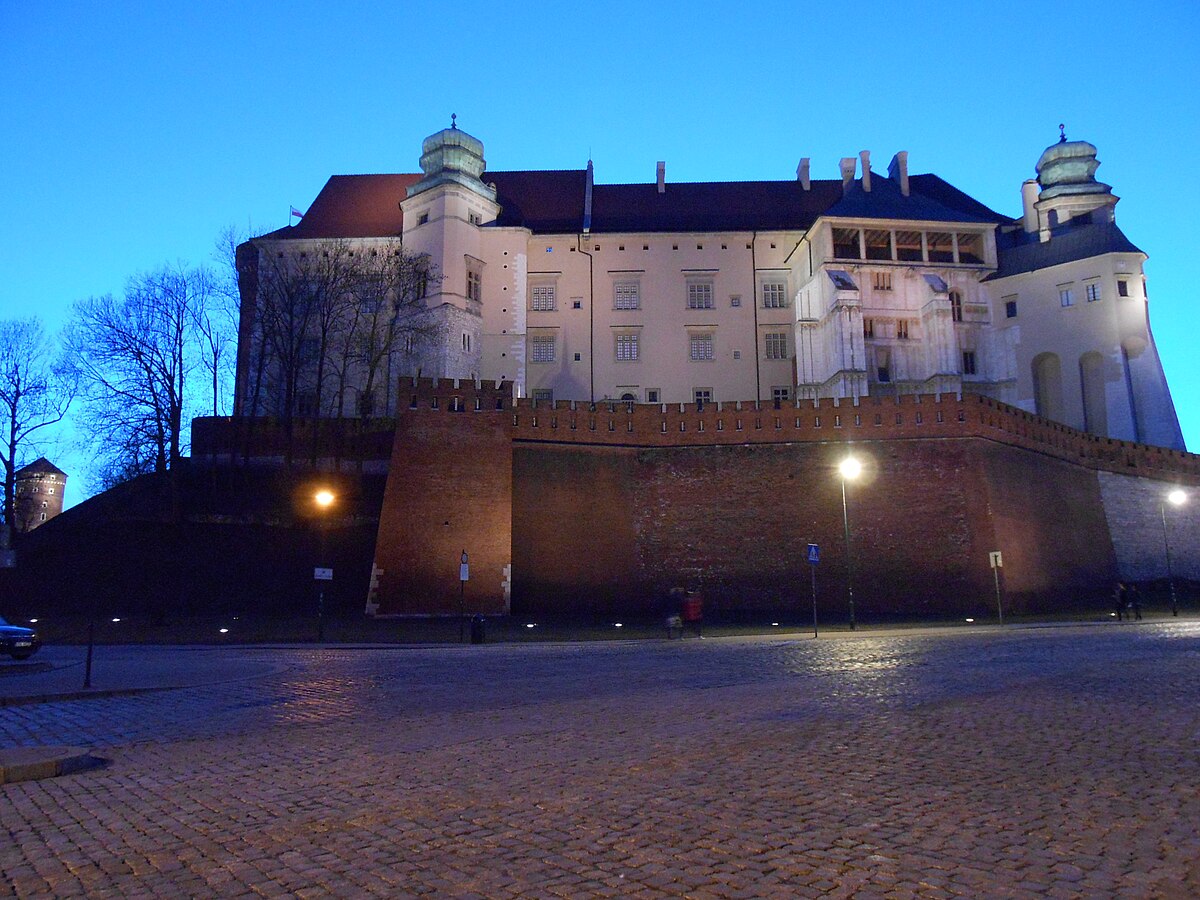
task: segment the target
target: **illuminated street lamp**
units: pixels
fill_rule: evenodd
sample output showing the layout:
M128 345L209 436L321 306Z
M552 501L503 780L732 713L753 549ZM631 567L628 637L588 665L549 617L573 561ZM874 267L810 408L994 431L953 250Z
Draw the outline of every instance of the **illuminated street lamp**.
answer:
M841 489L847 561L847 583L849 603L849 615L850 629L855 631L856 625L853 590L853 563L846 492L846 482L856 480L862 472L862 463L856 458L849 455L841 461L838 467L841 478Z
M314 570L314 578L318 584L318 643L324 643L324 582L332 580L332 569L324 565L326 553L326 531L325 527L327 520L325 515L335 502L336 498L335 494L327 489L321 489L315 493L313 498L320 516L318 523L319 546L317 564Z
M1176 589L1172 571L1170 548L1165 509L1167 503L1177 507L1181 506L1187 501L1187 495L1182 489L1175 489L1166 495L1165 499L1160 500L1160 513L1162 521L1165 553L1173 616L1178 616L1178 606Z

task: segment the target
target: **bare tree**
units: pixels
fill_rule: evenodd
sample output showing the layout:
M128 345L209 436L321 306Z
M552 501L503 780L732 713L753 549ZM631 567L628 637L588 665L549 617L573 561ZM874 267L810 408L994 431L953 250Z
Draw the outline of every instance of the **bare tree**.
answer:
M436 332L424 304L427 287L437 277L426 257L409 254L397 240L352 241L343 239L298 242L266 237L241 245L236 262L242 289L238 409L250 415L278 414L283 426L290 459L295 418L345 416L348 395L355 395L354 415L378 413L373 399L394 355L425 342ZM253 311L245 308L247 294L255 298ZM317 429L313 427L313 455L317 453Z
M16 522L14 502L15 472L25 458L32 455L38 436L45 429L62 421L75 395L76 382L73 370L64 363L59 345L48 337L40 321L33 319L0 321L0 427L3 431L0 447L0 462L4 476L3 521L11 526Z
M84 420L98 456L103 460L102 483L107 486L148 471L163 472L172 469L187 449L185 434L192 402L190 394L200 357L197 321L205 317L213 291L213 278L208 271L175 265L131 279L121 300L106 296L77 303L69 343L86 387Z

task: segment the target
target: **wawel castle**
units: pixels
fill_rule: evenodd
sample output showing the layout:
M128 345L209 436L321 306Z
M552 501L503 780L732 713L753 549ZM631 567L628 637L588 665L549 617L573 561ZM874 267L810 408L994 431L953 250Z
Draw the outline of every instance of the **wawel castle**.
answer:
M536 400L796 404L810 399L978 393L1096 435L1182 450L1182 437L1149 326L1143 254L1117 226L1113 189L1096 179L1096 147L1064 138L1041 153L1034 179L1020 184L1021 214L1015 219L995 212L934 174L912 174L904 151L876 170L867 152L840 161L840 179L813 179L807 158L789 180L673 183L660 161L654 181L640 184L599 184L592 167L563 171L489 171L482 142L453 125L424 140L418 174L332 176L300 222L242 246L242 256L299 254L339 241L363 249L398 240L437 272L422 301L430 329L387 348L386 374L370 391L354 374L317 385L317 360L297 378L285 411L282 391L249 391L249 371L271 370L270 360L255 360L254 316L243 317L239 362L239 409L241 413L316 415L395 412L395 378L401 374L511 382L516 395ZM243 298L255 300L263 267L243 266Z

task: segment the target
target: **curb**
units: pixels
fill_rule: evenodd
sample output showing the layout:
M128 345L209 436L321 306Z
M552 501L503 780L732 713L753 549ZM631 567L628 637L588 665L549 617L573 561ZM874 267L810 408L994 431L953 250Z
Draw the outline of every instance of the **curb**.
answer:
M0 749L0 784L43 779L74 773L102 765L102 760L91 755L90 751L77 747L31 747Z

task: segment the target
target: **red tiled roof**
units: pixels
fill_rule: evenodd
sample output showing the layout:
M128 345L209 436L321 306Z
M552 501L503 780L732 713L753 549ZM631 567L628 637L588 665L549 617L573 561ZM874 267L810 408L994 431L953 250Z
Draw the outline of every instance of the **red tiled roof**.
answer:
M399 204L406 196L407 188L420 180L424 176L416 174L341 175L330 178L297 225L277 232L276 236L299 239L310 238L398 237L403 231L403 219Z
M880 190L865 194L856 184L844 197L841 180L814 180L806 192L798 181L668 183L661 194L655 184L594 185L591 233L806 230L823 214L842 214L865 218L900 218L957 221L997 221L1003 218L933 174L912 176L912 197L901 197L894 183L876 175ZM293 238L388 237L402 234L403 221L399 205L408 187L422 179L421 174L332 176L298 225L274 232L270 237ZM541 234L574 234L583 229L586 170L485 172L482 181L495 186L501 211L494 225L524 227Z

